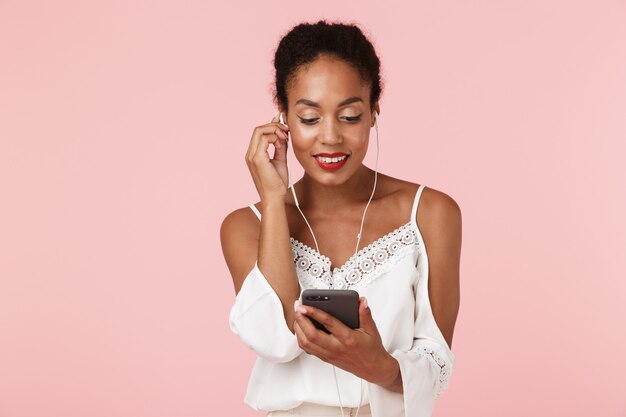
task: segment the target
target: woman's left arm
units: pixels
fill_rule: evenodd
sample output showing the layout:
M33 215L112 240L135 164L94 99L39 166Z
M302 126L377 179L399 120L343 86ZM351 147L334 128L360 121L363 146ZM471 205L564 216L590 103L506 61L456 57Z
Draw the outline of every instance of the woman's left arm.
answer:
M436 325L444 336L447 346L443 346L435 340L421 342L420 328L416 328L414 350L424 352L429 350L428 344L435 347L435 351L442 350L448 352L441 352L439 356L450 356L451 352L454 329L458 314L460 303L460 261L462 237L462 220L461 211L456 201L444 193L430 189L429 193L425 194L416 220L421 231L428 256L428 292L432 315ZM397 359L391 355L384 360L389 363L380 367L390 376L386 383L378 384L395 392L403 392L402 379ZM439 395L447 386L439 386L437 391ZM449 372L445 379L446 383L450 376ZM448 368L453 364L448 363Z

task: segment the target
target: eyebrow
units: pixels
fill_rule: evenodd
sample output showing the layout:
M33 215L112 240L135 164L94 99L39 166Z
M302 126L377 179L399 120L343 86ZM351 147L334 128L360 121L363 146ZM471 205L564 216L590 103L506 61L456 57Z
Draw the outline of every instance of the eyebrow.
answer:
M349 98L348 98L339 103L339 107L340 107L356 102L363 102L363 100L359 97L354 96ZM313 101L306 99L299 99L294 105L303 104L310 106L320 108L319 104Z

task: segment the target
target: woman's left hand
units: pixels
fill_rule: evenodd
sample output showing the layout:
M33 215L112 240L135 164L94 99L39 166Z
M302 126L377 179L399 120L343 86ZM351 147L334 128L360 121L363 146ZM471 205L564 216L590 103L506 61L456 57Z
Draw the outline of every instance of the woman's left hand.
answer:
M353 329L347 326L337 318L315 307L302 305L296 300L296 318L293 326L299 345L304 351L357 376L370 382L383 385L394 379L398 368L394 366L395 359L384 348L381 337L364 297L359 299L359 329ZM331 332L330 335L317 328L306 316L313 318ZM297 311L297 307L306 309L306 313Z

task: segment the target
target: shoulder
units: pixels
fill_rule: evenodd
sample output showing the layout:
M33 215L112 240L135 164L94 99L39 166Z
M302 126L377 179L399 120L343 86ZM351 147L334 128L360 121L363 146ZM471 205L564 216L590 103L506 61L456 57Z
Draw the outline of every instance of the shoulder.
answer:
M420 210L429 221L428 223L436 223L440 226L444 223L450 221L460 221L461 215L461 210L459 205L453 197L442 191L426 186L425 187L422 192L418 208L418 217Z
M461 213L460 206L452 196L440 190L432 188L426 184L420 196L416 216L416 221L420 227L434 224L435 223L441 226L442 224L455 219L460 221ZM394 200L393 204L401 206L410 209L414 202L418 189L422 184L390 177L386 177L389 184L390 196Z
M258 239L260 231L261 223L250 207L246 206L234 210L227 214L222 221L220 228L220 238L223 250L232 243L240 242L242 238L245 239Z
M235 210L227 214L221 223L220 232L220 239L224 258L232 276L235 289L235 293L238 293L248 272L253 268L256 258L260 228L260 222L250 207L243 207Z
M440 248L445 246L450 250L460 247L462 223L462 216L460 207L456 200L448 194L440 190L425 186L420 197L415 220L423 236L425 243L433 249Z
M460 206L452 196L440 190L425 185L421 193L414 219L422 235L427 247L434 249L447 247L447 252L460 249L462 218ZM404 210L410 210L417 196L417 192L421 184L396 179L398 190L395 197L398 203L404 206Z

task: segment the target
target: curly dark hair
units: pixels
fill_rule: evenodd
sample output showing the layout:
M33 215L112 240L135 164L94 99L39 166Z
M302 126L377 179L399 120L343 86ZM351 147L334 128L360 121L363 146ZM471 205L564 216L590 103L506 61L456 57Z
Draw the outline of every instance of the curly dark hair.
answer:
M274 103L286 110L288 106L287 91L292 84L297 70L313 62L322 55L329 55L340 59L351 65L359 71L362 82L370 84L370 110L381 96L383 82L380 71L381 64L372 43L364 34L357 23L348 24L339 22L330 23L323 19L315 23L300 23L289 30L281 39L275 53L273 62L275 70L275 78L272 90Z

